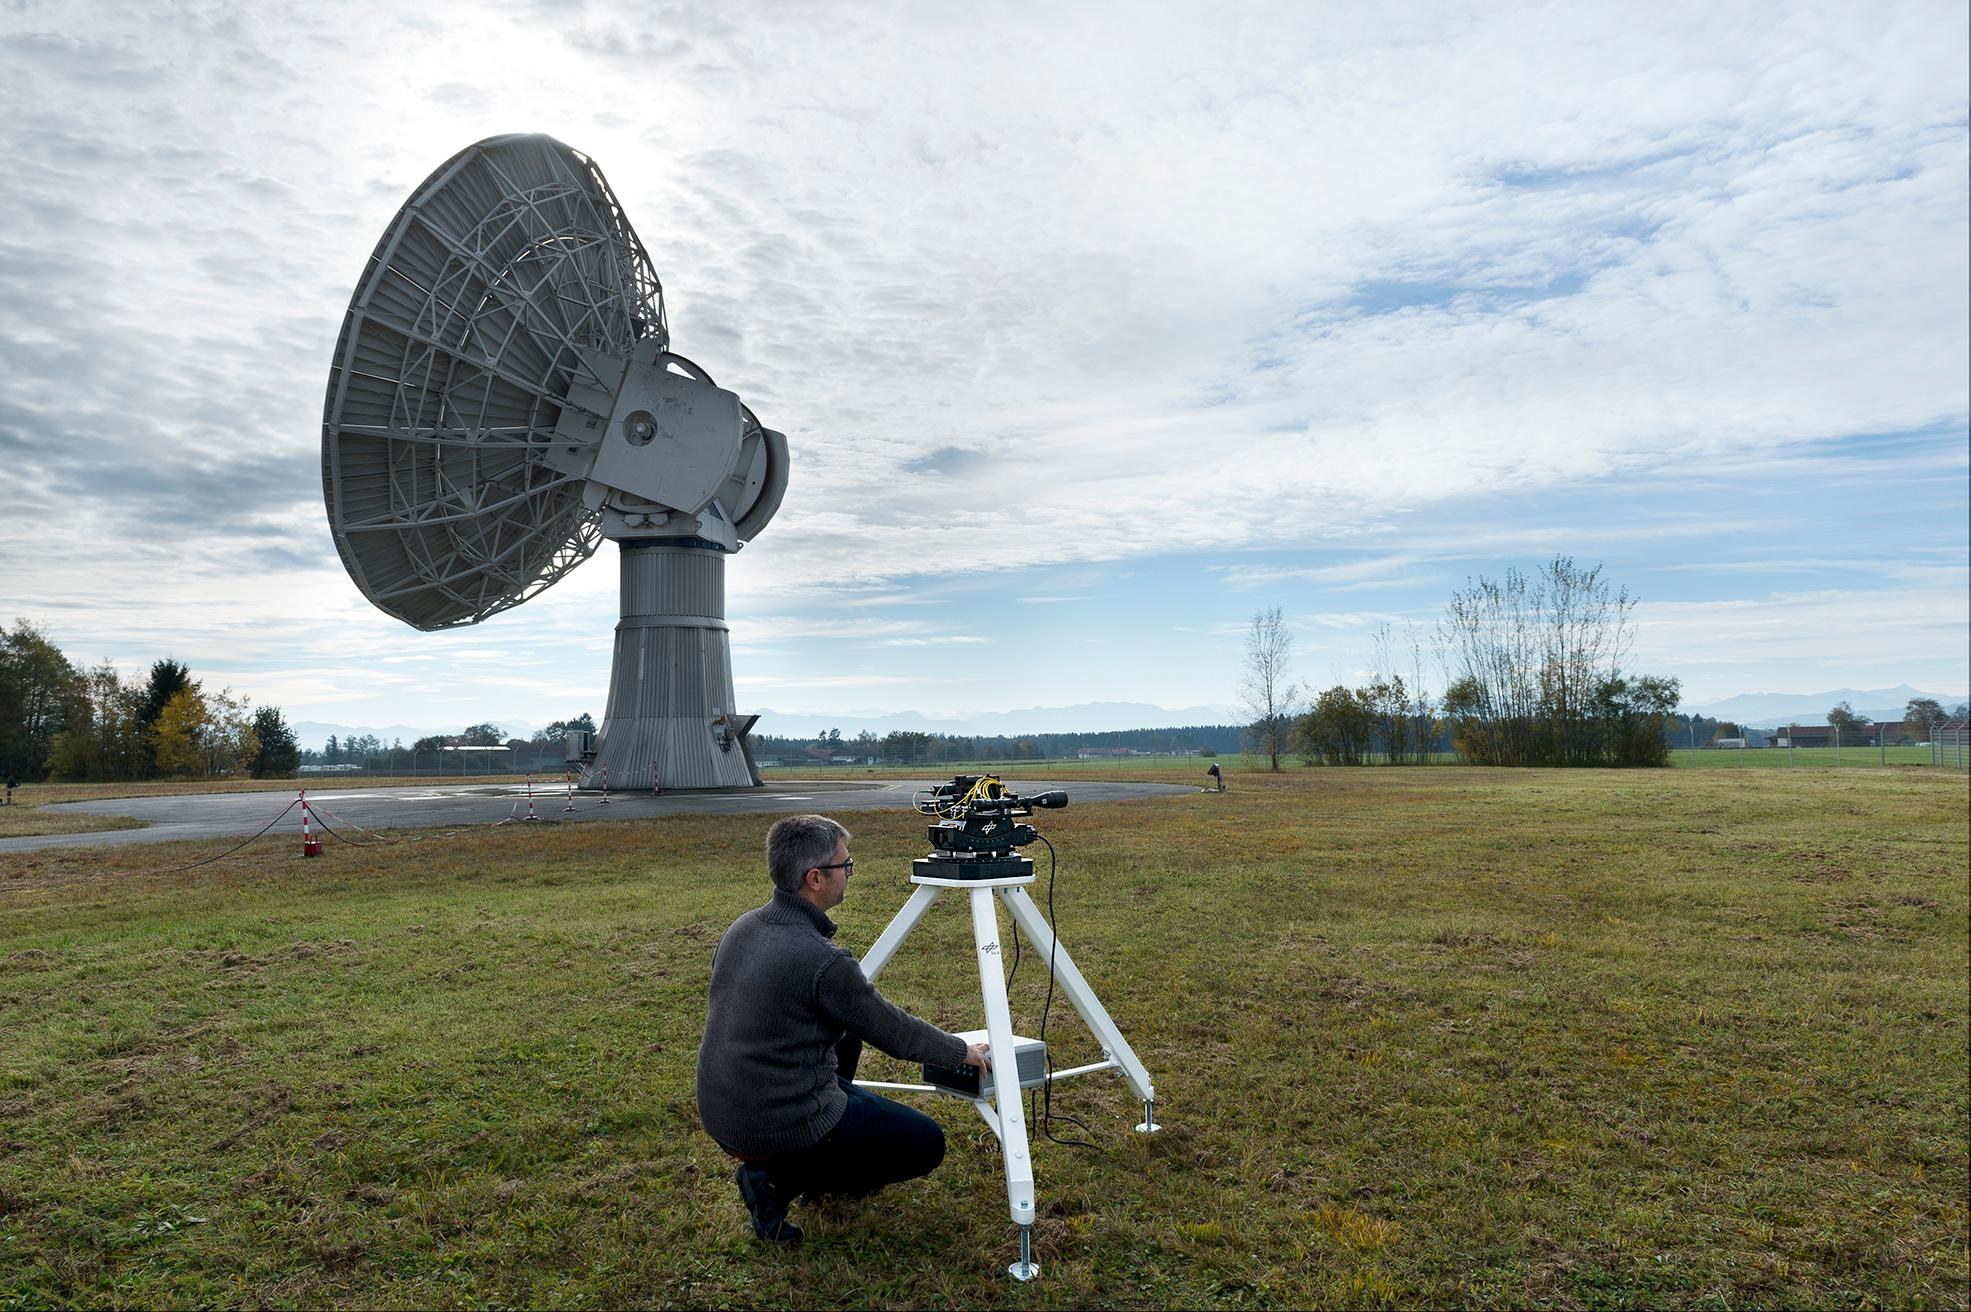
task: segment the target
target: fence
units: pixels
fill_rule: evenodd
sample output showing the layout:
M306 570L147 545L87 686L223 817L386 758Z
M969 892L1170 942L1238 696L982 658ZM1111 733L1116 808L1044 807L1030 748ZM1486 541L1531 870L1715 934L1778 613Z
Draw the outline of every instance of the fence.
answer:
M402 777L514 776L551 774L558 775L566 769L565 750L558 744L517 748L448 748L418 751L407 749L365 754L342 761L304 764L298 768L300 777L368 775Z

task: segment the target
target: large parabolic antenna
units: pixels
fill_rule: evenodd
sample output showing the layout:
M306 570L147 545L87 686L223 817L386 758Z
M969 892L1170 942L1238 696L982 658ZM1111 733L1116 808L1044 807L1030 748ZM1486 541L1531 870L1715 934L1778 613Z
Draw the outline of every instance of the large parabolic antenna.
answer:
M381 610L421 630L474 624L539 594L612 538L620 546L621 604L607 705L585 786L607 769L611 787L743 787L760 783L746 737L755 718L735 713L724 599L724 558L758 533L780 505L789 471L787 441L691 362L671 352L662 291L650 260L595 162L545 135L509 135L482 140L449 160L417 189L385 231L352 297L330 373L323 420L323 489L334 540L353 582Z

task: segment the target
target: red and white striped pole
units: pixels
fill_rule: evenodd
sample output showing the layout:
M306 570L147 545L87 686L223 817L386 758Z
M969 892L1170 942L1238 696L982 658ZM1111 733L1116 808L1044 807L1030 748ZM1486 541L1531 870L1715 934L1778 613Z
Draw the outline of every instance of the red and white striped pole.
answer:
M312 835L310 823L310 811L304 788L300 792L300 803L302 811L302 853L305 858L319 857L323 850L320 840Z
M535 812L534 800L531 774L527 774L526 781L528 806L527 821L538 821L539 819Z
M609 804L610 800L608 796L608 771L606 765L601 770L602 786L602 795L599 804Z
M572 772L564 775L567 788L567 803L564 807L564 812L572 812L576 810L573 800L573 783L574 777Z
M652 769L652 775L651 792L652 796L660 795L661 791L658 780L657 761L653 759L651 763Z

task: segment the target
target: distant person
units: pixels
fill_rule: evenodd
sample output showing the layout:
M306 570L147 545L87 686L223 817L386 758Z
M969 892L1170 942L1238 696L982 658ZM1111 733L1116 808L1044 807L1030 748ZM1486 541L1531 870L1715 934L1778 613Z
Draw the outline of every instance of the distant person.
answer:
M774 891L768 903L741 916L723 935L713 960L706 1029L697 1062L696 1093L701 1122L712 1138L741 1163L734 1176L758 1239L787 1244L800 1243L803 1231L786 1217L796 1196L867 1195L886 1185L926 1175L941 1163L946 1148L943 1130L929 1116L854 1086L854 1072L864 1041L897 1058L949 1067L967 1063L989 1069L987 1050L917 1019L885 1000L866 979L856 958L830 942L837 927L824 913L842 902L853 867L846 828L821 815L782 818L767 833L767 858Z
M1218 792L1224 792L1224 784L1221 769L1217 762L1208 767L1208 774Z

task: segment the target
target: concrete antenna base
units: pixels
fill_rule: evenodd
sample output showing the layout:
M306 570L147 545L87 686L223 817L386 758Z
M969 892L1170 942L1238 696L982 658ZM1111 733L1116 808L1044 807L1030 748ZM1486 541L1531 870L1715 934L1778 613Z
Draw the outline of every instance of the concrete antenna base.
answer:
M728 630L724 609L725 551L699 538L626 538L620 541L621 618L616 629L609 693L593 759L583 768L581 787L599 787L605 770L612 788L619 790L730 788L758 787L761 783L747 737L755 718L735 713Z

